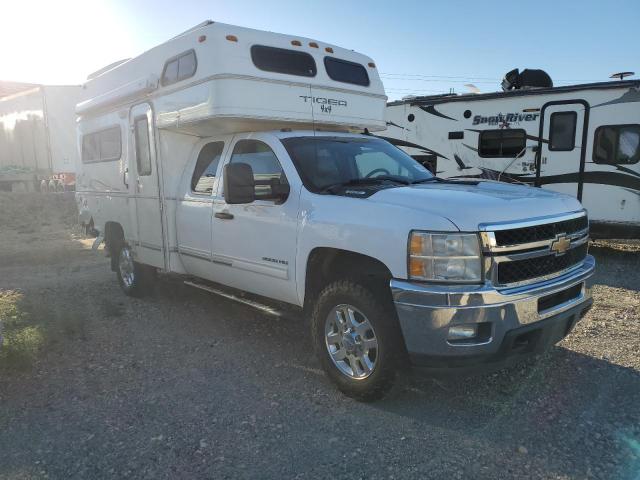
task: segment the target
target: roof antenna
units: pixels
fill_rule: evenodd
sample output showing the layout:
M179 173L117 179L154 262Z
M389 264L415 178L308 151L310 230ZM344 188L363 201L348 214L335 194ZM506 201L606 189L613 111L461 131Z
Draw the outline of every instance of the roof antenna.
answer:
M632 72L629 71L625 72L620 72L611 74L609 78L614 78L618 79L622 81L625 77L627 77L635 75L635 72Z
M365 127L364 130L363 134L366 135L370 136L371 134L368 128Z

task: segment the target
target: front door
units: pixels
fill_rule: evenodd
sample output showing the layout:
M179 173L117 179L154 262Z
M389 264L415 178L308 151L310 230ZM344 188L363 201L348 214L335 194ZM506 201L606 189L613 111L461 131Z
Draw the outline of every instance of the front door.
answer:
M216 280L227 285L290 303L297 303L297 294L295 278L295 265L297 230L297 220L300 185L296 185L297 178L294 171L290 162L284 163L279 160L287 155L282 143L265 134L239 134L234 137L229 162L241 162L251 165L256 181L256 199L252 204L229 205L224 201L223 180L218 183L220 193L214 201L212 231L212 267ZM259 199L270 190L270 181L290 182L290 193L284 201Z
M130 115L132 155L129 169L135 205L138 235L136 245L137 261L165 269L162 204L159 185L159 174L157 166L154 136L153 111L149 104L141 104L131 108Z
M585 155L584 134L587 128L589 106L587 102L580 100L549 102L542 107L541 120L536 185L551 190L571 195L580 199L582 195L582 177L584 170Z

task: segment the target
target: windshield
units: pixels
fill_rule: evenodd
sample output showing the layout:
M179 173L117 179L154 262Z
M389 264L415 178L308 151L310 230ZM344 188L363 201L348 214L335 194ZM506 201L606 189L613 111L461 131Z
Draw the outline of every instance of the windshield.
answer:
M310 191L318 193L336 185L371 183L408 184L433 178L432 174L423 166L408 155L386 141L372 137L343 137L311 136L286 138L282 140L305 185Z

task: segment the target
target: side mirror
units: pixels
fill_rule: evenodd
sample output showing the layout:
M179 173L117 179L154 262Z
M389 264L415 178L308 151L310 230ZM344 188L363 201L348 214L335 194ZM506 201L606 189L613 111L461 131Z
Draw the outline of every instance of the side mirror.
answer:
M225 201L229 204L246 204L254 202L255 198L255 184L252 167L245 163L229 163L224 168L224 179L223 184Z

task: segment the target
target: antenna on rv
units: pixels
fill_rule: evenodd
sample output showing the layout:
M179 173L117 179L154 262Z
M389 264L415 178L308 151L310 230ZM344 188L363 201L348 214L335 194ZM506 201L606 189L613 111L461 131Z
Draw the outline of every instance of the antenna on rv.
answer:
M616 78L620 80L622 80L626 77L632 76L635 75L635 72L632 72L629 71L625 72L620 72L611 74L609 78Z
M475 94L479 94L480 93L480 89L476 86L473 84L465 84L464 86L468 88L470 92L471 93Z

